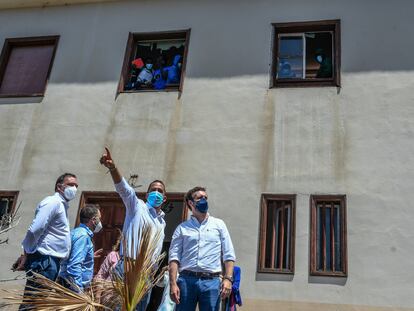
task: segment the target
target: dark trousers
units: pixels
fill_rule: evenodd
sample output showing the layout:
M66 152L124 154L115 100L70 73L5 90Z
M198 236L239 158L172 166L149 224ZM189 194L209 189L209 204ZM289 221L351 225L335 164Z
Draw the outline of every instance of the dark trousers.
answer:
M58 275L60 267L60 258L42 254L38 252L32 254L28 254L27 260L25 266L26 274L27 278L33 276L33 272L40 274L49 279L55 281ZM27 298L31 296L28 292L33 291L33 288L39 288L40 287L28 278L24 293L24 298ZM21 304L18 310L26 310L30 305Z

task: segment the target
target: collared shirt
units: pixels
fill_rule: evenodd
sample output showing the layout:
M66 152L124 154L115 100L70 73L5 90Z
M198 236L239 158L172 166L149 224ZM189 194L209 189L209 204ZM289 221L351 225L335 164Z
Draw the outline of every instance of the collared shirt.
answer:
M155 235L159 231L161 235L160 239L158 242L156 251L154 255L156 257L161 253L164 237L164 229L166 224L164 219L165 213L161 211L158 215L156 210L142 200L138 199L133 188L128 184L124 178L122 178L121 182L115 185L116 190L122 199L126 208L126 213L123 228L123 234L128 246L128 250L125 253L121 244L120 254L133 258L136 258L137 248L140 242L142 233L142 227L144 223L151 226L153 230L151 235Z
M200 224L197 219L193 216L188 220L179 225L174 232L169 252L169 262L175 260L179 262L179 271L188 270L196 272L208 272L212 273L221 272L222 268L221 261L235 261L236 258L233 246L229 233L225 224L221 219L215 218L210 215Z
M38 205L35 212L35 216L30 226L22 243L22 245L26 253L34 253L37 251L44 255L48 255L60 258L65 258L68 256L70 249L70 228L67 216L67 210L69 206L67 202L62 195L57 192L54 195L44 198Z
M93 277L94 259L94 247L92 241L93 233L86 225L81 223L78 227L72 230L71 235L71 241L72 245L69 257L68 259L61 263L61 269L59 275L60 277L72 282L72 281L82 290L87 286L88 286Z

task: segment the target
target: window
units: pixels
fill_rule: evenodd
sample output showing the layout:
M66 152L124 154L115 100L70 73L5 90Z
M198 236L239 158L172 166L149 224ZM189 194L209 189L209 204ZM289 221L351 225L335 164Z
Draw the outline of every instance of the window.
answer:
M3 48L0 60L0 97L31 97L44 96L47 83L51 70L59 36L48 36L46 37L16 38L6 39Z
M182 90L188 46L190 30L181 31L154 33L130 33L125 54L124 62L120 81L117 92L158 91L168 90L177 91Z
M281 195L263 194L261 201L260 239L259 248L259 265L258 272L294 274L294 256L295 234L295 195Z
M272 87L313 86L340 86L340 20L326 20L328 21L292 23L279 23L273 24L274 30L274 38L272 76Z
M1 229L5 229L2 227L6 227L9 223L8 217L12 215L15 212L16 206L17 197L19 192L17 191L0 191L0 221Z
M310 200L311 208L311 224L310 241L311 245L310 268L310 275L340 276L347 276L347 254L346 231L346 195L312 195Z

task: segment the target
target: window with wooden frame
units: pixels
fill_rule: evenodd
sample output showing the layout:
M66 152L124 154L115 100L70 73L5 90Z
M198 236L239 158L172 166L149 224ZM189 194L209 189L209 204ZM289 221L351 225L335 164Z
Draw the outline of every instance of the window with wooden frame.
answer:
M346 228L347 224L346 219L346 195L312 195L310 199L310 221L310 275L329 276L338 276L343 277L347 276L347 247Z
M273 45L272 70L272 87L295 87L318 86L340 86L340 20L324 20L326 21L282 23L272 23L274 32Z
M149 33L130 33L127 44L121 76L117 92L161 91L182 91L189 42L190 30Z
M53 63L54 58L57 47L59 36L47 36L43 37L13 38L6 38L0 59L0 97L35 97L44 96L47 84Z
M0 223L3 219L3 218L13 214L15 212L17 199L19 192L17 191L0 191Z
M262 194L261 203L260 235L259 252L259 259L258 272L269 273L273 273L294 274L294 269L295 232L295 207L296 195L290 195Z

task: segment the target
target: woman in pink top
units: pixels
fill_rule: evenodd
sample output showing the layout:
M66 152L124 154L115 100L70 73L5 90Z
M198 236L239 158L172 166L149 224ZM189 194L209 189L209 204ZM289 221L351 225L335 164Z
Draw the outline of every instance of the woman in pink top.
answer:
M121 230L117 229L117 238L114 245L113 244L112 250L106 257L102 264L101 265L99 270L95 277L96 280L100 280L111 281L111 272L116 265L120 258L119 256L119 252L120 242L122 238L122 234Z

